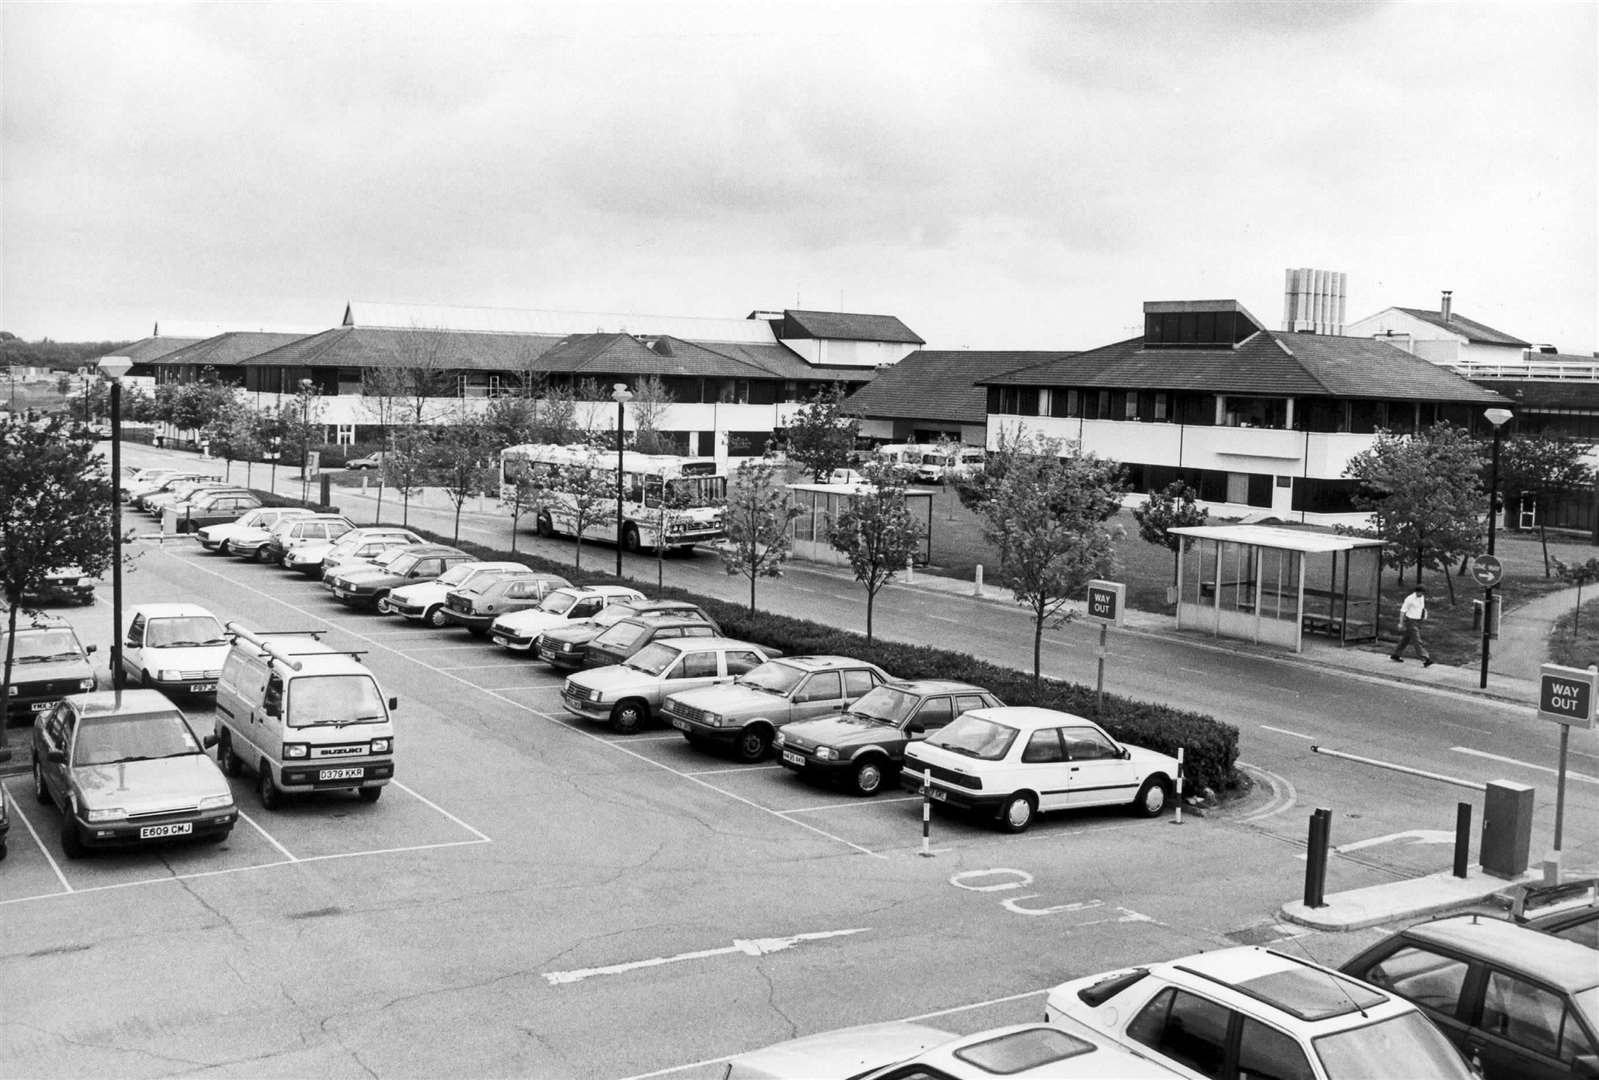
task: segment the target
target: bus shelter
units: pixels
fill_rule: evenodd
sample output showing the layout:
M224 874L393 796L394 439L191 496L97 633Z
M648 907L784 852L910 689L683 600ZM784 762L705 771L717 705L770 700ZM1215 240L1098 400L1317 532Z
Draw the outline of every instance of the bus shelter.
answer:
M1289 647L1299 653L1306 633L1329 636L1341 644L1377 639L1383 541L1356 537L1259 525L1175 527L1169 531L1190 540L1178 554L1177 628L1201 631L1217 636Z
M873 489L866 483L817 484L813 483L798 483L786 485L801 513L790 522L793 557L810 561L837 564L847 564L847 558L830 544L828 537L834 521L847 502ZM931 559L934 491L928 488L907 487L905 491L907 509L911 516L924 522L914 561L916 565L928 565Z

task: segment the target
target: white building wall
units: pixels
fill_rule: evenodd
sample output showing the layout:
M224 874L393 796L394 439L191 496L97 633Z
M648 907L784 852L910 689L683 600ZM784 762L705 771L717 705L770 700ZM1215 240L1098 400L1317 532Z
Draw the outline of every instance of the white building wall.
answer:
M843 341L804 338L782 341L784 345L812 364L872 368L895 363L916 350L916 346L905 343Z

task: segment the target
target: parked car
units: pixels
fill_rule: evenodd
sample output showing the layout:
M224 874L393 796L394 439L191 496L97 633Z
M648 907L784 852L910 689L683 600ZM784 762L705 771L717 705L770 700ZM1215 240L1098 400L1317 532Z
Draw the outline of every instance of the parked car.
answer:
M728 685L686 692L668 697L661 712L695 746L712 743L731 746L738 760L752 764L768 754L777 731L787 724L841 711L892 677L872 663L841 656L798 656L771 660Z
M1540 931L1581 943L1590 948L1599 949L1599 878L1573 879L1556 885L1529 885L1520 887L1510 914L1517 921Z
M234 486L216 477L198 479L182 480L165 487L160 491L147 496L141 502L141 509L158 520L161 519L166 507L188 501L201 492L215 490L239 490Z
M396 557L384 564L366 568L344 564L331 575L331 588L334 596L349 607L376 608L396 587L433 581L443 575L450 568L476 561L474 557L459 549L443 545L422 544L396 549Z
M348 460L345 465L345 469L355 471L382 469L384 460L384 455L381 451Z
M844 780L858 795L873 796L886 784L896 787L906 745L942 729L956 717L974 709L1003 706L1003 701L979 686L947 680L890 681L871 690L841 713L792 723L779 729L773 741L782 765L803 776L833 781Z
M254 547L254 537L242 535L235 538L231 544L236 554L247 557L254 557L256 561L284 565L289 550L303 544L326 544L357 527L343 515L318 513L309 516L280 521L273 526L263 544Z
M9 798L4 785L0 783L0 861L3 861L7 853L7 841L10 825L10 811ZM12 749L0 744L0 764L10 761L12 757Z
M13 646L8 640L9 633L0 624L0 657L4 657L6 648L14 648L11 688L9 699L9 724L31 722L34 716L49 709L55 702L67 696L93 690L96 684L95 672L89 658L97 646L82 644L72 626L55 617L40 615L25 625L19 621Z
M26 603L45 605L72 603L93 603L95 596L95 581L84 574L81 568L76 566L59 567L48 572L37 587L24 590L22 600Z
M561 587L549 593L536 607L498 617L491 624L492 639L497 646L513 651L536 654L536 640L544 630L591 618L611 604L624 601L639 601L645 599L644 594L630 587L611 585Z
M361 549L367 553L357 557L348 558L325 571L321 579L322 586L331 593L333 589L333 580L343 574L363 573L374 569L385 570L407 552L426 545L411 544L399 538L366 542Z
M1009 833L1026 831L1040 812L1122 804L1145 817L1159 816L1170 800L1177 771L1176 759L1162 753L1120 743L1090 720L1060 711L1034 707L1005 707L972 711L960 717L937 734L906 747L901 786L918 792L926 779L930 796L935 803L994 815L998 825Z
M207 525L196 530L197 537L203 549L225 555L235 553L234 543L254 550L265 544L270 537L270 528L279 522L311 516L312 511L298 507L258 507L246 511L234 521Z
M205 526L233 522L244 512L261 506L261 499L248 490L224 488L199 492L189 500L167 506L162 514L162 532L169 534L187 534Z
M129 504L140 509L144 509L145 500L157 494L171 490L179 484L187 481L204 480L213 480L217 478L189 469L156 469L147 477L142 474L131 481L128 486L125 499Z
M40 802L56 806L62 814L61 844L68 858L81 857L89 847L122 843L139 844L198 835L218 842L227 837L238 814L227 780L204 748L214 744L214 736L199 737L183 713L162 694L153 690L121 690L85 694L60 701L35 725L32 746L32 766L35 794Z
M1302 1080L1370 1080L1378 1077L1411 1080L1471 1080L1472 1073L1459 1053L1419 1009L1402 998L1305 959L1254 946L1240 946L1070 980L1046 992L1046 1023L1072 1020L1193 1080L1269 1077Z
M312 577L324 577L335 567L352 560L369 559L381 552L396 546L427 544L425 539L409 529L373 526L354 529L334 540L323 553L318 568L312 570L305 565L310 551L299 553L296 560L303 572Z
M720 626L697 605L686 601L666 600L615 601L591 618L541 632L536 646L539 658L559 669L572 670L582 667L588 643L605 629L627 618L653 612L671 612L681 617L698 617L712 627L714 633L720 634Z
M1499 918L1465 914L1403 928L1342 964L1341 971L1414 1003L1464 1055L1480 1063L1483 1080L1542 1080L1599 1075L1599 961L1587 946Z
M739 1055L726 1062L721 1080L851 1080L866 1075L866 1071L897 1062L919 1052L948 1041L954 1033L922 1024L898 1020L857 1026L800 1037Z
M524 610L536 606L551 590L571 584L566 579L557 575L531 571L526 573L497 575L473 580L447 594L443 613L447 623L466 627L475 636L486 635L494 619L506 613Z
M215 695L217 680L231 640L215 615L203 606L187 603L146 603L133 608L121 653L121 660L127 684L158 689L169 695Z
M568 712L587 720L607 720L619 734L634 734L652 720L667 694L724 683L753 669L770 659L770 653L759 645L716 636L684 636L650 642L622 663L574 673L564 681L561 701ZM703 622L688 624L710 630Z
M712 636L718 632L707 622L695 616L686 617L664 612L650 612L631 616L604 629L585 646L583 668L599 668L623 662L652 641L685 636Z
M167 480L192 472L181 468L160 467L135 470L129 474L125 481L120 484L118 494L123 501L127 501L134 492L141 493L159 488Z
M443 611L446 598L450 591L464 586L480 576L514 573L531 573L530 568L518 562L460 562L435 580L395 588L379 604L379 610L386 613L398 614L408 619L419 620L433 627L449 626Z

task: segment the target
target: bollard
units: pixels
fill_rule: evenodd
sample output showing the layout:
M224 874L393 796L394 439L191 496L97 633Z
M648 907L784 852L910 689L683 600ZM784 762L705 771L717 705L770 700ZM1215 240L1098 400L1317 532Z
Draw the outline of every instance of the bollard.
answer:
M1173 823L1180 825L1182 821L1182 806L1184 779L1184 765L1185 753L1184 748L1179 747L1176 754L1178 764L1175 785L1175 814Z
M905 582L908 584L914 583L914 556L908 555L905 568Z
M924 772L921 788L922 802L922 845L920 853L921 857L933 857L930 845L931 798L928 772Z
M1324 897L1327 859L1330 836L1330 811L1326 809L1316 809L1310 818L1304 897L1305 907L1316 908L1325 906Z
M983 592L983 568L982 564L976 564L974 574L974 584L973 595L980 597Z
M1469 852L1472 809L1471 803L1461 802L1457 804L1457 816L1453 871L1453 876L1464 880L1468 875Z

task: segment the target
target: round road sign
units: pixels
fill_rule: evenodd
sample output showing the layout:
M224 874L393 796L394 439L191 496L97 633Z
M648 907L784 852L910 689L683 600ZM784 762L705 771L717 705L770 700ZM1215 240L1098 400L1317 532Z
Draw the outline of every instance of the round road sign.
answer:
M1472 560L1471 569L1472 575L1479 585L1490 588L1500 583L1503 573L1502 565L1499 559L1493 555L1483 554L1477 556Z

